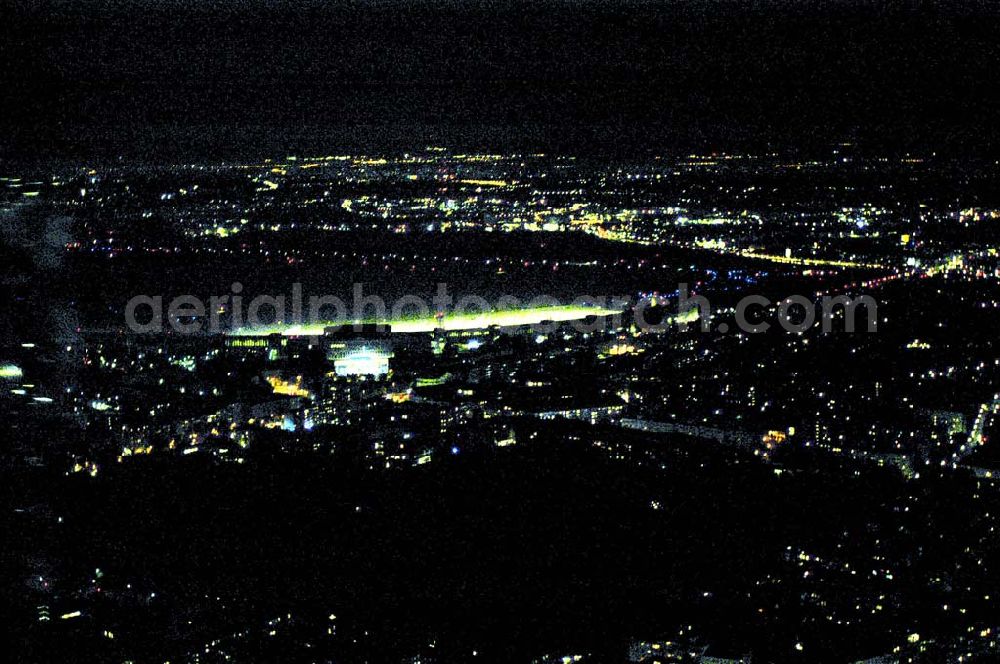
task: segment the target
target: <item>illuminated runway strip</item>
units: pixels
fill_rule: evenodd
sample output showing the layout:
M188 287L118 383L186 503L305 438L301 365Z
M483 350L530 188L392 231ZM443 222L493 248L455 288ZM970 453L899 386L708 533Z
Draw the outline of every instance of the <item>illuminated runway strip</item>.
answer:
M615 309L566 305L567 306L543 307L445 316L440 322L436 317L388 320L335 321L296 325L273 325L254 328L240 328L230 334L234 336L264 336L277 333L287 336L311 336L322 335L325 328L338 325L344 327L356 324L368 324L377 323L388 326L393 333L408 333L431 332L438 328L449 330L465 330L484 329L491 326L510 327L540 324L547 321L564 322L579 320L592 316L602 317L622 313Z

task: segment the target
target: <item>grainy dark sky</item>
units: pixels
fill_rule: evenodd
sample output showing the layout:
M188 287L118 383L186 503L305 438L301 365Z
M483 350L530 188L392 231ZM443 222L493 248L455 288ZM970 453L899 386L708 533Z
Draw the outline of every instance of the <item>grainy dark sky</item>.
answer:
M418 2L146 1L17 2L0 25L0 155L137 153L206 155L335 149L341 147L392 149L434 142L466 146L620 150L795 145L851 140L907 146L991 148L998 138L997 73L1000 69L1000 9L987 2L742 2L738 0L639 2Z

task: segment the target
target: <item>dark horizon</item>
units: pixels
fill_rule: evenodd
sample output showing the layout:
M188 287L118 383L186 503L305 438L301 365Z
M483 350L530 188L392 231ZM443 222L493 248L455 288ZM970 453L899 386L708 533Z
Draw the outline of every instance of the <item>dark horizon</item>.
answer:
M989 93L1000 57L994 38L998 21L982 3L903 2L884 9L872 3L749 3L728 2L499 4L460 6L448 3L343 3L294 7L286 3L216 4L208 9L181 3L60 3L44 9L23 2L4 25L0 157L19 158L146 156L236 157L266 153L412 149L438 143L459 148L623 152L813 148L850 141L877 149L994 153L999 137L993 119L999 109Z

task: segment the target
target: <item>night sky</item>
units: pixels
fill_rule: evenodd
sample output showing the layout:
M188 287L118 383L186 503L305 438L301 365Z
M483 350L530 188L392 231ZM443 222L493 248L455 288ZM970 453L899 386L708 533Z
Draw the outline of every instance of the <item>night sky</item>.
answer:
M18 2L0 23L0 155L11 157L150 155L220 156L341 149L395 150L433 143L474 148L524 148L607 151L810 147L848 140L888 147L991 151L998 143L997 73L1000 69L999 19L988 3L695 1L609 3L587 2L236 2L236 1Z

